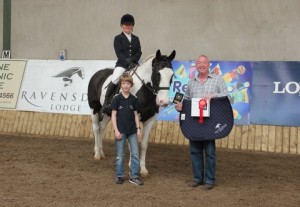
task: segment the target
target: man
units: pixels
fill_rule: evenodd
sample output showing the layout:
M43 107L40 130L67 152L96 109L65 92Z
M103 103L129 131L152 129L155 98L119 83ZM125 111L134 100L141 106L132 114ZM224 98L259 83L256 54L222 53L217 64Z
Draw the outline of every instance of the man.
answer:
M210 190L214 188L215 182L216 155L215 140L193 141L190 140L190 154L191 156L193 173L194 177L192 182L187 185L190 187L196 187L200 185L204 185L204 190ZM227 96L228 94L226 86L224 81L222 77L214 75L209 73L210 63L208 57L204 55L200 55L196 61L196 66L198 73L197 77L189 80L187 88L185 94L185 99L198 98L204 98L209 102L211 98L218 97ZM175 105L177 111L182 111L182 104L181 102ZM204 158L203 151L205 154L205 163Z

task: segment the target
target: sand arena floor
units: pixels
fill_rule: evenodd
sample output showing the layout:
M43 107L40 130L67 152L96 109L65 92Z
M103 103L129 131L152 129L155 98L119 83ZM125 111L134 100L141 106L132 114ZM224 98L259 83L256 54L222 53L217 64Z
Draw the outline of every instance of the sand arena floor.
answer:
M290 155L256 152L251 152L217 149L217 186L212 190L207 192L199 188L190 188L186 185L192 178L191 164L187 146L149 144L147 156L147 165L150 175L143 179L145 186L134 186L127 181L122 185L115 185L114 180L114 144L111 140L104 143L105 159L97 162L93 158L93 140L73 140L8 136L0 135L0 206L7 207L61 206L66 207L82 206L86 207L99 206L206 206L212 207L217 206L288 206L300 206L300 157L296 155ZM126 163L126 172L128 168Z

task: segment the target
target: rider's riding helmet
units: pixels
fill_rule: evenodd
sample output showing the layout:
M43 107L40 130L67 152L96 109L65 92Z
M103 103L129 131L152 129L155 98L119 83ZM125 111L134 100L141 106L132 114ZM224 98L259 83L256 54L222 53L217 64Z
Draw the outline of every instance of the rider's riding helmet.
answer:
M123 15L121 19L121 23L120 24L122 25L126 23L131 23L133 26L135 24L134 17L133 16L129 14L124 14L126 15Z

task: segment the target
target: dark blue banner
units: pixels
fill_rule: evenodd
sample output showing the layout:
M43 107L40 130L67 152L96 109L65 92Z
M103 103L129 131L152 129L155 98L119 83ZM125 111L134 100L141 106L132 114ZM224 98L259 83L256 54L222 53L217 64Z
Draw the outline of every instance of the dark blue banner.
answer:
M253 74L252 95L250 111L251 116L250 123L254 124L277 125L296 126L300 126L300 62L254 62L253 69Z

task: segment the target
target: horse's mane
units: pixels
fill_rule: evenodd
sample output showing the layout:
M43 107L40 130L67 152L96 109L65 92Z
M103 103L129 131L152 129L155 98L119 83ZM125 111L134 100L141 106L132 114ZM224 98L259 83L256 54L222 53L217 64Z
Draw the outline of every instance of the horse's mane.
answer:
M148 56L143 60L143 64L144 63L150 59L155 57L155 54L153 54Z

